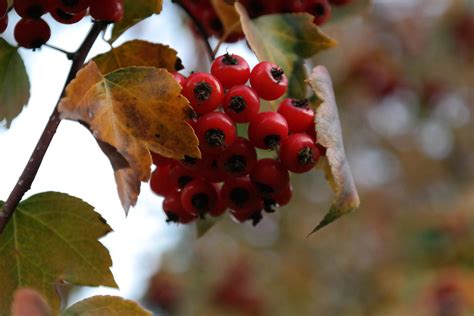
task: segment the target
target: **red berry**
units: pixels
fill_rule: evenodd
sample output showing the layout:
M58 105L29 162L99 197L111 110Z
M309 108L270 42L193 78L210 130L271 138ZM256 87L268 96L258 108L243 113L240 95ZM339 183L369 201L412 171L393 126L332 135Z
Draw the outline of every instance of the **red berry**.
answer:
M268 62L259 62L253 69L250 75L250 81L251 85L262 99L269 100L273 100L277 99L283 95L287 91L288 85L288 80L282 69L276 65L272 63Z
M223 104L223 108L226 114L233 120L238 123L247 123L251 121L255 118L259 111L260 107L260 101L258 96L254 90L250 87L243 85L233 86L230 90L228 90L224 98Z
M249 174L253 169L256 163L257 159L257 154L255 149L246 138L238 137L233 144L228 147L219 157L218 162L219 168L228 175L234 177L241 177Z
M103 21L112 22L116 22L120 21L123 17L124 13L124 9L123 0L93 0L90 5L90 14L94 19Z
M169 172L169 180L172 184L174 186L182 190L185 186L196 178L196 176L194 172L186 168L180 164L176 163L171 165Z
M263 206L260 207L254 210L246 210L242 211L238 210L230 210L231 217L236 221L240 223L250 220L252 221L253 226L256 226L262 219L262 210Z
M14 35L15 39L18 43L18 45L27 48L33 48L31 49L39 48L49 40L51 33L50 27L44 20L40 19L35 20L25 19L21 19L16 25L14 31Z
M13 6L18 15L23 18L32 19L37 19L48 12L51 7L51 0L14 0Z
M306 10L306 3L305 5L306 0L294 0L287 4L289 12L296 12L294 13L305 12Z
M352 2L352 0L329 0L330 4L333 5L340 6L348 4Z
M223 200L228 207L233 210L242 211L249 211L254 210L258 208L260 199L258 195L257 191L254 185L251 181L249 177L230 178L225 181L221 192L221 196Z
M287 137L289 132L288 125L285 119L281 114L274 112L261 112L256 117L249 125L248 132L249 140L255 147L263 149L275 149L283 139Z
M182 191L181 202L185 210L190 214L204 216L204 214L209 212L217 206L218 197L216 188L210 183L204 180L200 179L195 179L186 185Z
M171 73L173 77L181 86L182 87L183 87L186 81L186 77L181 74L178 72L175 72Z
M238 55L225 53L227 54L220 56L214 60L211 66L211 71L212 75L218 79L221 83L224 88L228 89L234 86L239 85L244 85L248 81L250 74L250 68L248 64L245 59Z
M267 196L272 194L276 194L286 187L289 182L289 173L287 169L278 161L270 158L266 158L258 160L256 165L254 169L250 175L251 180L255 185L258 191L263 195Z
M197 121L195 131L200 143L200 147L205 151L212 153L217 153L221 152L235 141L236 135L236 130L233 122L226 114L219 112L211 112L200 117Z
M331 16L331 7L327 0L308 0L306 3L306 9L305 11L313 15L314 17L314 23L318 25L321 25L325 23Z
M288 183L288 185L283 189L277 193L271 194L267 197L264 200L264 210L269 213L272 213L276 211L276 208L286 205L289 203L292 197L292 188L290 183Z
M198 72L190 75L184 84L182 93L189 101L191 105L198 114L203 114L215 110L222 102L224 95L224 91L222 86L216 78L210 74Z
M0 17L0 34L4 32L6 29L8 25L8 14L6 14L2 17Z
M7 0L0 0L0 19L4 18L4 17L7 13L8 9L8 5Z
M241 4L244 6L250 17L251 18L255 18L260 16L264 14L265 12L264 1L258 0L240 0Z
M320 153L315 143L308 135L301 133L291 135L282 141L280 148L280 159L283 165L290 171L297 173L303 173L313 168L319 159Z
M152 158L153 164L155 164L156 166L173 163L176 161L174 159L165 157L157 153L151 152L150 153Z
M218 166L218 156L209 155L205 155L198 163L198 167L197 174L202 177L209 182L216 183L224 181L226 174Z
M60 8L62 11L74 14L78 13L82 13L84 11L88 9L91 2L91 0L53 0L53 4L56 8Z
M307 99L300 100L296 99L286 98L280 104L277 111L279 113L286 119L290 133L298 133L306 131L313 124L314 120L314 111L310 106Z
M165 164L166 165L161 165L156 168L153 172L151 176L150 183L151 190L155 193L161 196L166 196L176 191L177 191L178 187L171 181L170 177L170 173L171 165Z
M72 24L76 23L82 19L85 15L86 14L86 10L76 13L69 13L65 11L64 11L60 8L54 8L56 9L52 9L50 13L55 20L63 24Z
M218 199L215 207L209 211L209 214L214 217L217 217L222 215L227 209L227 205L224 201L221 196L221 189L215 185L215 186L217 193Z
M181 202L181 198L182 192L174 192L169 195L164 199L163 204L163 209L167 217L167 222L172 222L186 224L196 219L198 216L186 212Z
M220 19L212 6L209 6L204 8L202 6L197 12L196 16L200 21L209 36L213 35L217 37L222 36L223 32L223 25Z

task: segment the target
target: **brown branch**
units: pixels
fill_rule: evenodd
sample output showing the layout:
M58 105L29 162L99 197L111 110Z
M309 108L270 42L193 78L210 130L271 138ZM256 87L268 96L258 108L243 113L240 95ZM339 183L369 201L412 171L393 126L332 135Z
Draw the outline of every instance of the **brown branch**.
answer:
M0 213L0 233L3 232L9 220L26 192L30 189L38 171L43 159L61 120L58 110L57 104L44 130L30 158L16 184L5 203ZM98 36L106 27L108 23L99 21L94 23L84 41L76 53L72 54L72 63L70 71L65 83L61 96L62 97L68 84L74 79L77 73L83 65L88 54Z

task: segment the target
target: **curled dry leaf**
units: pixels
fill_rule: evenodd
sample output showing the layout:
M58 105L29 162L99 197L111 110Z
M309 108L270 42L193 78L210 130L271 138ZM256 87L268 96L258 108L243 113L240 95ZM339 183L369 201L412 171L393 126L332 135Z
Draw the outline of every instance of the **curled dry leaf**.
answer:
M27 288L22 288L15 292L11 309L11 316L51 316L51 310L43 297L38 292L33 289Z
M112 263L108 250L97 240L111 231L110 227L102 217L94 211L93 207L80 199L62 193L52 192L45 192L33 196L21 202L14 213L4 232L0 236L0 282L1 286L0 305L0 315L9 315L14 293L21 288L32 288L41 293L49 304L55 315L59 313L60 301L55 285L66 282L76 285L118 287L110 270ZM22 295L28 297L37 302L35 298L30 295ZM0 200L0 210L4 203Z
M304 60L313 56L321 51L332 47L336 45L336 41L332 39L321 31L313 22L314 17L307 13L268 15L251 20L248 15L244 7L240 3L235 3L235 7L240 16L242 27L247 40L250 46L260 61L270 61L282 67L289 79L289 87L288 96L298 98L306 98L307 87L304 81L307 76L304 64Z
M142 66L160 68L166 69L170 72L182 69L181 61L177 56L177 52L173 49L166 45L152 43L141 40L133 40L125 43L118 47L112 49L106 53L99 55L93 59L102 73L107 74L121 68L124 68L134 66Z
M94 296L76 303L71 306L64 311L63 316L85 316L102 315L125 316L151 316L152 313L142 308L138 303L115 296Z
M321 103L316 109L316 129L318 137L318 142L327 148L326 155L328 163L323 166L327 177L336 195L329 211L321 222L315 228L312 233L329 224L341 216L358 208L360 203L358 193L345 154L341 129L339 116L330 76L326 68L322 66L317 66L312 71L307 82L315 93Z
M141 181L148 181L150 175L151 159L149 150L159 153L167 157L182 159L185 155L199 158L198 140L190 125L186 123L192 114L192 110L187 100L180 94L181 88L168 71L149 67L131 67L119 69L104 76L94 62L91 62L79 72L77 76L66 89L66 96L60 101L59 110L63 118L79 121L89 128L111 160L115 170L115 174L119 195L125 211L135 204L138 197Z

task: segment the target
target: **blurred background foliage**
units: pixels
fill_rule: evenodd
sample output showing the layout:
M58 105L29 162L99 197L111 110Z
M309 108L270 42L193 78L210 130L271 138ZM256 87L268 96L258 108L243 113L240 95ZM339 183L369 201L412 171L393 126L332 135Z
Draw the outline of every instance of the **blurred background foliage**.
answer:
M474 71L474 0L445 0L393 1L373 0L369 9L331 21L322 28L340 43L337 47L317 56L311 63L326 65L333 77L341 117L347 155L362 199L360 209L309 237L305 238L331 203L331 193L321 172L293 177L295 195L291 204L268 216L255 228L248 224L237 225L229 219L222 220L201 238L196 240L195 231L188 229L176 247L161 257L158 270L150 280L143 303L160 315L381 315L460 316L474 314Z

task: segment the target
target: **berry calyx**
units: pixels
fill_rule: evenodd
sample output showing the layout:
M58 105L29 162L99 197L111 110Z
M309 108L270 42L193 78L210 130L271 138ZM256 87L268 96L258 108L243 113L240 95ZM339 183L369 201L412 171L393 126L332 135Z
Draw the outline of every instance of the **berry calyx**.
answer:
M249 141L256 147L262 149L275 149L280 143L284 139L288 136L289 131L288 124L285 119L281 114L274 112L261 112L256 117L249 125L248 130Z
M257 154L255 149L246 138L238 137L233 144L228 147L219 157L218 163L219 167L223 172L229 176L236 177L241 177L249 174L253 169L256 163L257 159Z
M178 163L176 163L170 166L168 178L171 184L179 189L183 189L185 186L196 178L196 176L193 171L190 170Z
M313 123L315 114L313 109L311 108L307 99L297 99L285 98L280 104L277 110L286 120L288 124L289 132L292 133L298 133L305 132Z
M245 59L238 55L234 54L227 54L220 56L214 60L211 66L211 71L212 75L216 77L220 81L224 88L228 89L232 87L237 85L241 85L245 84L248 80L250 75L250 68L248 64Z
M163 200L163 204L162 206L164 211L167 216L166 222L170 223L170 222L186 224L195 220L198 216L186 212L181 202L181 192L174 192L169 195Z
M181 198L181 202L185 211L189 213L194 215L198 215L202 218L209 212L216 207L218 198L216 188L210 183L201 179L195 179L186 185L182 191Z
M261 194L264 196L269 196L273 194L276 194L286 187L289 183L289 174L287 169L278 161L274 159L269 158L265 158L257 161L257 163L254 169L250 175L252 181L259 192Z
M51 35L51 31L49 26L44 20L40 19L35 20L27 19L21 19L15 26L14 32L14 36L19 46L26 48L34 49L39 48L48 41Z
M71 13L67 12L60 8L56 8L52 10L51 10L50 14L55 20L63 24L73 24L78 22L85 16L86 12L86 10L76 13Z
M260 200L256 189L254 185L251 181L249 177L242 177L238 178L231 178L225 181L221 192L221 196L223 200L228 206L231 209L235 211L252 211L258 208Z
M69 13L74 14L80 13L88 9L91 2L91 0L54 0L54 6L60 9L65 12Z
M236 137L236 130L233 122L226 114L218 112L212 112L204 115L199 118L196 123L195 131L200 143L200 147L205 151L212 153L219 153L234 142Z
M281 144L279 153L282 164L290 171L297 173L302 173L308 171L314 167L319 159L320 155L319 150L313 140L308 135L301 133L293 134L287 137Z
M269 100L273 100L277 99L287 92L288 86L288 80L282 69L276 65L272 63L268 62L259 62L253 69L250 75L250 81L251 85L262 99Z
M189 101L194 110L201 115L215 110L222 102L224 95L224 91L222 85L215 77L210 74L198 72L190 75L184 84L182 93Z
M260 101L256 92L250 87L242 85L238 85L233 87L227 91L222 105L225 112L229 117L237 123L247 123L251 121L255 118L259 111L260 107Z
M124 11L124 7L123 0L95 0L90 3L90 14L94 19L102 21L111 22L118 22L123 19Z
M313 15L314 16L314 20L313 22L317 25L321 25L325 23L331 16L331 7L328 1L329 0L308 0L305 5L306 9L305 11Z

